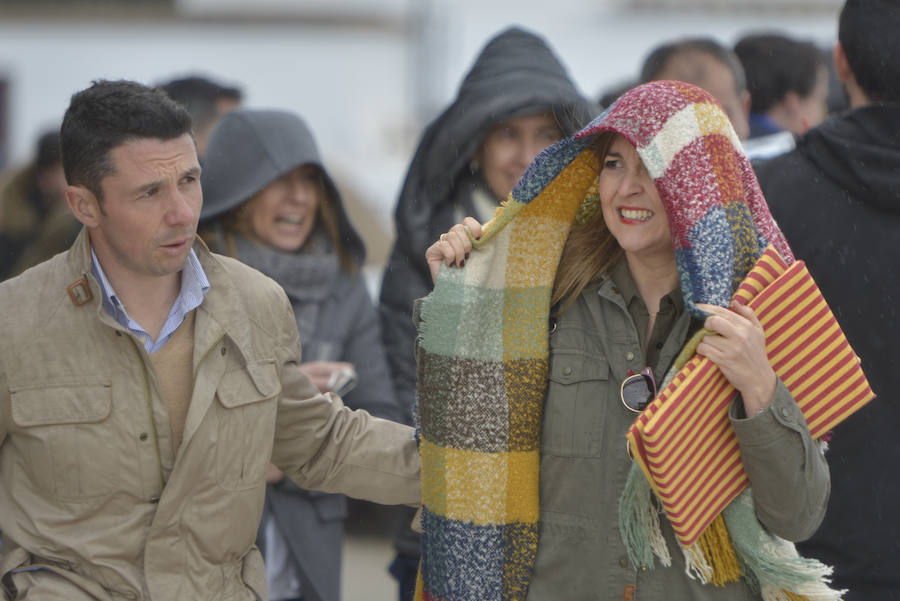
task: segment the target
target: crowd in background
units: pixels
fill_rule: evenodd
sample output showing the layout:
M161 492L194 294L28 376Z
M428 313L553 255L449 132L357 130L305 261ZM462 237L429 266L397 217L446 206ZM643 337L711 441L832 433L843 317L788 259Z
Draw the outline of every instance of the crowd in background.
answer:
M658 80L680 80L703 88L718 100L759 174L762 188L797 257L808 262L860 356L877 394L889 396L899 383L894 345L871 331L897 332L895 251L886 242L900 238L900 47L890 59L891 81L876 89L866 81L858 38L847 37L840 54L780 31L750 32L730 46L712 38L662 39L633 78L593 99L582 96L560 58L539 34L512 27L489 39L460 85L455 99L424 129L397 198L394 243L377 299L371 298L359 275L366 250L343 205L340 189L320 157L315 138L316 125L291 112L242 107L244 90L199 76L154 83L189 110L201 165L204 200L199 233L213 251L239 259L279 282L292 303L303 347L305 371L321 391L339 391L349 406L413 425L417 375L413 305L432 288L424 250L467 214L487 222L541 151L578 130L635 85ZM821 531L800 549L835 566L834 584L851 590L846 599L900 599L900 584L895 569L900 551L893 512L900 497L900 485L873 467L899 455L890 445L889 427L899 420L887 397L835 433L831 454L832 502ZM348 510L344 497L300 489L272 466L258 539L264 552L272 600L340 600L341 542ZM36 141L33 159L26 165L8 167L0 176L0 279L10 278L68 248L82 228L67 207L58 131L47 131ZM414 513L401 510L393 533L397 555L390 567L401 601L412 600L419 557L418 536L408 525ZM814 199L810 187L832 178L836 183ZM865 35L881 35L878 25Z

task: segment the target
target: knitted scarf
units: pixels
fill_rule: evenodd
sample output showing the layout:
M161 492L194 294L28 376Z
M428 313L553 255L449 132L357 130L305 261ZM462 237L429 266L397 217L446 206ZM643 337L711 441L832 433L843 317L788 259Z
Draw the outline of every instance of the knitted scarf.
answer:
M794 256L769 213L750 165L724 112L708 93L682 82L654 82L632 89L583 130L542 152L485 229L464 269L443 268L432 293L420 303L417 413L423 474L422 560L416 600L464 601L523 600L527 593L537 551L539 442L548 371L548 322L552 287L563 246L573 224L582 222L600 208L595 189L597 162L589 145L597 134L611 130L633 143L657 188L668 216L686 309L702 318L697 302L727 306L736 287L770 243L789 264ZM733 544L762 567L779 566L770 579L763 569L746 577L752 587L763 581L779 590L806 592L796 582L809 583L817 593L827 571L821 564L780 566L781 557L793 551L758 538L762 528L752 515L752 500L738 499L751 505L751 526ZM634 494L650 499L649 484ZM652 536L648 530L637 529L639 536Z

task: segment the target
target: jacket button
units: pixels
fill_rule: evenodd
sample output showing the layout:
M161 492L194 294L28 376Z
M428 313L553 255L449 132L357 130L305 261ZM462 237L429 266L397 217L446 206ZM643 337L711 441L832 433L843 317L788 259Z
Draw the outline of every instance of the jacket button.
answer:
M566 366L562 371L563 371L563 374L567 376L572 374L573 369L569 366Z
M116 329L115 333L117 337L122 337L123 335L121 331L117 330Z
M222 347L220 352L222 356L225 356L227 352L227 350L225 346Z
M635 357L634 353L629 351L625 355L626 360L628 361L632 361L634 358Z
M618 563L622 568L626 568L628 565L628 563L626 559L625 558L621 558Z
M139 436L139 440L144 441L145 441L148 439L148 435L146 432L142 432Z

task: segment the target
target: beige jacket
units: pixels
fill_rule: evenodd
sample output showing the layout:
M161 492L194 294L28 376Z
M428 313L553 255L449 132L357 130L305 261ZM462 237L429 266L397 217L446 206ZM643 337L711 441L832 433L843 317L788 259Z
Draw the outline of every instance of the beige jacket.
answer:
M270 459L302 487L342 493L387 504L420 502L419 461L412 429L345 408L338 396L322 395L296 367L301 355L294 315L283 291L270 279L236 261L212 254L200 242L194 246L212 287L196 313L193 365L196 378L181 447L172 456L168 417L147 352L101 307L99 286L91 274L88 238L83 231L71 250L0 285L0 474L0 529L4 538L0 569L5 584L18 588L18 599L63 600L266 600L265 575L254 540L264 497L266 468Z

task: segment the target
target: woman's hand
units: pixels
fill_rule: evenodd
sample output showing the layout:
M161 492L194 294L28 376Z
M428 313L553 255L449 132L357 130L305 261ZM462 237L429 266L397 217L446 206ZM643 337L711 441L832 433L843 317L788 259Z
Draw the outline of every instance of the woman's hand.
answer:
M313 383L322 393L333 391L340 388L340 384L345 376L349 377L354 374L354 368L353 364L345 362L327 361L313 361L301 363L298 367L299 370L308 376Z
M697 352L707 357L716 364L731 384L741 393L746 416L752 417L769 405L774 396L777 379L766 354L764 330L751 307L733 302L731 310L708 304L697 304L698 308L710 313L704 324L705 329L713 331L716 335L706 335L697 347Z
M466 217L462 223L454 225L449 232L442 234L439 240L433 244L426 250L425 257L430 270L433 283L436 279L442 263L450 266L455 264L462 268L472 245L466 230L470 231L475 240L482 236L482 225L472 217Z

